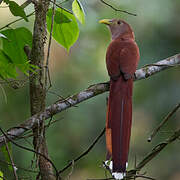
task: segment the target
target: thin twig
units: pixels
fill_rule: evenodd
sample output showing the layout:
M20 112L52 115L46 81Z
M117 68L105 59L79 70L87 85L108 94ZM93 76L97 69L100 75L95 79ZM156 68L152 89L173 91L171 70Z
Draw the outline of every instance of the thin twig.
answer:
M100 178L96 179L89 179L89 178L86 180L113 180L115 178L112 177L110 178L105 178L101 179L103 178L98 179Z
M154 178L142 175L136 175L135 178L142 178L152 180L157 180L155 179Z
M52 86L51 83L49 69L48 65L49 67L49 60L50 52L52 37L53 27L54 23L55 9L56 0L53 0L52 14L51 21L50 34L48 46L47 56L46 60L45 73L45 88L47 91L47 81L49 78L49 82L50 84L48 89Z
M155 130L154 128L154 130L151 134L148 139L148 142L151 142L153 137L158 133L158 132L170 118L175 112L176 114L176 112L180 107L180 103L178 104L177 104L173 110L167 114L167 115L159 125Z
M32 147L32 144L26 139L33 136L34 135L30 132L32 131L27 131L27 132L22 135L23 136L18 136L18 139L23 139L28 142L28 145L29 143ZM45 128L47 128L51 125L58 122L59 121L63 120L64 118L63 117L58 119L57 119L50 122L50 123L49 125L49 121L47 125L45 125ZM11 135L15 137L17 136L15 135ZM19 128L18 126L17 128Z
M101 2L114 10L117 11L131 15L136 16L138 15L124 10L118 9L114 7L108 3L103 0L100 0Z
M176 140L180 137L180 129L176 130L173 134L174 135L172 135L164 141L165 142L160 143L153 148L150 153L146 155L141 162L138 163L136 168L128 171L127 174L126 179L136 176L137 171L138 172L148 163L160 153L166 146L170 144Z
M13 24L24 19L25 18L20 18L16 20L11 22L0 28L0 30L1 30L8 27ZM33 10L33 12L27 15L26 17L30 17L30 16L34 15L35 10L34 12Z
M62 96L57 93L52 91L48 91L48 93L55 95L60 99L66 100L64 99L66 98Z
M0 130L7 140L9 141L16 146L22 149L32 152L41 156L51 163L53 167L56 172L57 178L59 175L58 170L57 169L53 162L43 154L40 153L34 150L23 146L18 144L12 140L12 139L8 137L4 131L3 131L1 127L0 126Z
M53 117L54 116L52 116L49 121L47 125L45 125L45 128L49 128L49 127L51 124Z
M66 99L71 96L64 97L52 91L49 91L47 92L55 95L59 97L59 100L56 101L57 102L60 100L65 101L66 101L66 104L67 102L70 106L77 107L79 106L73 105L68 101Z
M56 6L67 12L71 14L73 14L71 11L66 9L59 5L60 4L55 3ZM51 3L54 3L53 0L50 0Z
M58 122L59 121L63 120L65 118L59 118L61 119L54 120L50 122L49 121L47 125L45 125L45 129L46 128L53 124Z
M51 86L52 88L52 83L50 73L49 69L48 67L48 72L46 73L48 73L47 77L48 75L49 86L48 91L50 88Z
M66 179L69 180L70 180L70 178L74 170L74 160L72 160L72 164L71 168L72 166L71 170Z
M17 168L22 170L25 171L33 173L38 173L40 171L36 171L29 169L23 168L17 165L15 165ZM10 166L14 167L13 166L12 164L7 162L0 159L0 162L5 164L9 166Z
M36 2L31 0L26 0L22 5L21 3L21 8L25 9L28 5L29 6L30 3L31 5L31 2Z
M68 1L70 0L65 0L63 1L62 1L58 4L62 4L67 2Z
M4 138L6 149L8 153L9 158L11 162L12 167L14 176L16 180L18 180L18 177L16 171L16 167L14 163L13 159L10 152L8 145L6 141L6 138Z
M99 140L104 134L105 132L105 127L101 132L95 139L92 144L88 147L88 149L81 154L81 155L74 159L74 163L76 163L78 161L90 152ZM59 170L59 174L63 172L67 169L72 165L72 161L67 165L63 168L64 169Z
M102 163L103 163L103 168L105 168L106 172L107 172L111 173L109 174L112 175L112 171L109 166L109 165L106 164L104 160Z

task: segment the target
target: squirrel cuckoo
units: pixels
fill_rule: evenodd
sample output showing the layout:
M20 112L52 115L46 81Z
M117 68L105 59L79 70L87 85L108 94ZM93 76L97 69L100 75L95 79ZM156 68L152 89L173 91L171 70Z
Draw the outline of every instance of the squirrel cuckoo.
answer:
M130 139L131 132L132 116L132 99L133 81L133 77L137 67L139 59L139 49L135 41L134 34L132 29L129 24L122 20L118 19L114 19L110 20L109 19L105 19L98 22L108 25L112 36L112 40L110 44L107 49L106 56L106 62L108 73L110 77L110 91L107 110L106 131L107 161L104 163L110 162L109 168L112 170L112 174L115 179L123 179L126 171L126 167L128 159L128 155Z

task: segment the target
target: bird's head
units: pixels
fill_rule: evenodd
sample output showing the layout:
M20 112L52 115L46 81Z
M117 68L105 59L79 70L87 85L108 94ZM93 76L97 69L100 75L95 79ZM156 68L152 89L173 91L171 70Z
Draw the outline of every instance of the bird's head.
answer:
M128 36L132 38L134 38L134 34L132 30L132 29L129 24L124 21L120 19L102 19L104 20L100 20L99 23L108 25L108 26L110 29L112 35L112 39L115 39L119 37Z

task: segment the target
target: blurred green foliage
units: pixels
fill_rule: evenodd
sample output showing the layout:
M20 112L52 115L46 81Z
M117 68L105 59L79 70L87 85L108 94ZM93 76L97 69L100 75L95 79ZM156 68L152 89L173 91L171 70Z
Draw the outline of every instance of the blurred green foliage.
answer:
M79 39L71 50L69 54L54 41L51 48L50 69L52 83L52 87L47 95L47 105L52 103L59 98L56 94L65 97L80 91L92 84L109 80L106 70L105 63L105 57L106 49L110 41L109 29L97 23L100 19L109 18L121 18L129 22L133 28L136 36L136 40L139 46L141 57L139 67L149 63L152 63L171 56L180 53L180 38L179 34L180 26L179 14L180 10L180 0L153 0L149 1L141 0L108 0L106 1L117 7L137 14L139 16L135 17L117 12L106 6L99 1L91 1L86 0L81 1L86 14L86 21L84 25L80 25L80 35ZM160 133L155 137L151 144L147 142L147 137L166 115L180 100L180 68L176 67L162 72L148 79L139 81L134 84L134 97L133 122L130 153L129 160L129 168L134 167L135 155L138 162L158 143L171 135L172 131L179 127L180 112L176 113L170 120ZM86 149L105 125L106 113L106 98L109 94L107 93L91 99L53 117L54 120L60 120L47 129L47 138L50 156L58 168L62 168L68 162L76 157ZM8 85L4 86L7 97L7 104L2 92L0 94L0 112L1 116L0 120L1 126L5 129L14 126L16 126L30 116L29 109L29 105L28 84L23 88L16 90L11 89ZM169 146L143 169L151 176L161 180L180 180L180 169L179 142L177 141ZM102 162L105 158L105 138L103 137L93 150L77 164L75 164L74 170L71 179L76 180L91 178L105 178L102 166ZM33 154L22 150L13 146L14 162L21 167L30 167ZM25 177L30 176L34 179L34 174L18 169L18 174ZM7 166L0 164L2 173L7 177L8 172ZM0 21L0 27L10 21L9 13L4 20ZM27 26L32 30L33 25L21 22L14 26ZM62 5L66 8L71 8L72 1L68 1ZM18 142L33 148L26 141L20 140ZM8 12L3 9L0 13L1 17ZM68 175L68 170L64 175ZM2 154L0 158L3 159Z

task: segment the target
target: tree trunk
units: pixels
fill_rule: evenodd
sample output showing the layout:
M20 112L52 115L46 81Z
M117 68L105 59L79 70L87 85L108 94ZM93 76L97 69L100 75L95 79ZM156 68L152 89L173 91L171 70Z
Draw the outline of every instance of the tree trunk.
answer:
M34 24L33 41L32 48L30 56L31 64L38 66L37 74L31 72L30 75L30 99L31 111L31 115L44 111L45 107L46 92L44 82L44 66L44 48L46 40L46 15L49 5L49 1L45 0L40 0L34 5L35 7L35 20ZM45 155L48 159L48 152L45 135L45 131L44 122L43 122L36 124L33 129L34 138L33 141L34 149L40 153ZM51 163L41 156L37 155L36 154L37 161L38 167L39 165L40 172L37 178L38 180L40 176L42 180L54 180L55 176L53 175L53 171Z

